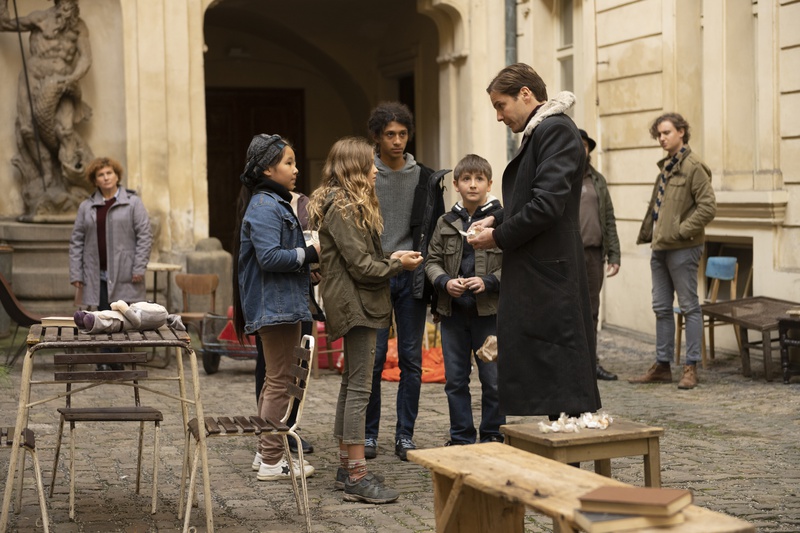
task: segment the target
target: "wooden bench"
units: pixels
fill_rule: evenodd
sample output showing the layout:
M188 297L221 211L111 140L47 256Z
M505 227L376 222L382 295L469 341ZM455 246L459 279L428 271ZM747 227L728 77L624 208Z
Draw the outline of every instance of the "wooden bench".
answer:
M505 443L514 447L564 463L573 463L594 460L595 472L611 478L611 458L643 455L645 484L649 487L660 487L660 453L659 438L665 431L661 428L624 420L616 419L606 430L586 429L576 433L542 433L537 423L515 424L505 424L500 429L505 434Z
M39 501L42 516L43 532L49 533L49 521L40 467L36 453L35 440L34 431L28 428L24 428L21 433L21 441L19 444L25 452L31 455ZM16 433L14 427L0 427L0 447L9 447L13 446ZM24 474L24 453L23 456L23 461L18 474L17 502L15 508L15 514L20 514L22 505L22 494Z
M624 483L499 443L467 445L408 451L408 459L431 470L434 490L434 508L437 533L456 533L501 531L505 533L522 533L524 529L524 515L526 506L552 518L555 530L565 533L573 533L578 529L572 516L579 505L578 497L598 487L607 485L626 486ZM684 509L685 523L673 526L638 530L650 533L755 533L755 526L738 519L692 505Z

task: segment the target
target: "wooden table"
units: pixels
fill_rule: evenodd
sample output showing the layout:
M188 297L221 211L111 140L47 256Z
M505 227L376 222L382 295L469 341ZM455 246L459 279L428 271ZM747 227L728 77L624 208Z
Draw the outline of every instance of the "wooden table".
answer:
M742 374L748 377L752 374L750 362L750 348L760 346L763 354L765 379L772 382L773 374L772 359L771 355L772 343L771 332L778 330L778 318L786 315L787 310L800 306L799 303L767 297L758 296L753 297L701 305L702 313L710 318L709 328L712 328L715 320L734 324L739 330L741 343L740 353L742 361ZM747 332L748 328L761 332L761 340L749 343Z
M611 478L611 458L634 456L643 456L645 485L651 487L661 487L660 468L660 454L659 437L664 434L664 429L630 421L616 419L607 429L585 429L575 433L541 433L537 423L515 424L502 425L500 429L505 436L505 443L520 449L564 463L573 463L587 461L594 461L595 473Z
M182 265L178 264L153 262L149 262L146 268L146 270L153 273L153 302L157 303L158 293L158 276L160 272L167 272L166 303L165 307L169 310L172 304L171 299L171 285L168 273L182 270Z
M177 357L177 372L175 377L152 378L178 382L178 395L154 389L147 389L154 393L163 395L180 402L184 429L188 426L190 417L189 407L194 405L193 416L200 420L204 418L199 386L199 379L196 355L190 344L190 336L184 331L178 331L165 327L155 330L139 332L135 331L110 334L91 334L80 332L76 328L35 325L30 328L27 340L27 352L24 359L20 383L18 410L16 420L14 442L20 442L22 432L27 427L29 410L34 406L62 397L58 395L39 401L31 401L31 389L34 357L39 350L58 349L81 351L93 348L107 348L172 347L181 350L189 356L192 388L191 393L187 389L182 357ZM5 533L8 521L11 499L18 462L19 446L12 446L0 520L0 533ZM202 463L206 521L206 530L210 533L214 530L205 433L201 431L198 444Z
M553 519L554 529L566 533L574 533L577 529L573 517L575 509L579 507L578 497L600 486L628 486L621 482L499 443L467 445L408 451L408 459L431 470L434 490L434 507L437 532L485 532L522 533L524 529L524 516L526 506ZM754 533L755 527L747 522L690 504L683 512L687 521L679 525L636 530L649 533Z

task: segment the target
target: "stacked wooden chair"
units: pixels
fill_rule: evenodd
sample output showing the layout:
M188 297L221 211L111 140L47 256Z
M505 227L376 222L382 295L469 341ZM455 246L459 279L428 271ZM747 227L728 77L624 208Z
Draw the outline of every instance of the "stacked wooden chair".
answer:
M43 532L49 533L49 521L40 467L36 452L35 441L35 436L33 430L26 428L21 432L21 441L15 444L22 447L23 451L21 458L21 465L18 471L17 500L15 507L15 514L20 514L22 506L22 496L25 465L25 454L30 454L33 464L34 472L42 518ZM14 445L15 431L14 427L2 427L0 430L0 447L10 447Z
M158 409L141 405L139 391L139 380L147 378L147 369L137 369L137 364L145 363L148 357L145 352L117 353L55 354L54 365L66 365L67 371L57 370L54 374L54 382L66 384L66 406L57 410L61 414L50 486L50 498L53 494L65 422L69 424L70 446L69 469L70 473L69 518L74 520L75 493L75 446L77 437L75 427L77 422L97 422L104 423L139 422L136 486L137 495L140 490L144 427L146 422L154 423L154 433L151 513L155 514L157 502L159 431L163 416ZM133 405L78 408L72 405L72 395L106 383L111 383L131 386L133 390ZM131 370L95 370L95 364L130 364ZM77 369L78 364L89 365L91 369Z
M255 437L264 433L281 436L289 465L293 490L299 514L305 515L307 530L310 533L311 529L307 484L305 476L301 474L299 487L292 457L289 448L288 437L292 437L297 445L298 460L300 465L304 464L301 439L296 432L301 420L314 357L314 337L305 334L301 341L301 346L294 348L295 360L290 369L293 378L287 389L290 399L286 412L280 420L267 420L253 416L237 416L205 417L202 427L197 418L191 419L187 428L178 517L183 516L183 501L186 493L186 513L184 519L184 533L189 532L189 523L195 488L199 458L199 448L197 444L200 437L200 431L205 431L206 439L225 437ZM287 421L295 405L297 405L297 414L293 425L288 426ZM190 470L187 493L186 477ZM204 504L211 505L212 501Z

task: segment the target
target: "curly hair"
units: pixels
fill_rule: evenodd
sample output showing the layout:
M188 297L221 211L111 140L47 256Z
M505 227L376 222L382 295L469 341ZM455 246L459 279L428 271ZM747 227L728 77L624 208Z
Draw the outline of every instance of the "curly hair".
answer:
M85 175L87 179L92 185L96 185L96 176L98 171L106 167L111 167L114 171L118 178L118 185L121 183L124 171L122 165L115 159L108 157L98 157L91 161L86 168Z
M663 121L668 121L672 123L676 130L684 130L683 140L682 138L684 144L688 143L690 138L690 127L688 122L678 113L674 112L670 112L661 115L653 122L649 130L652 138L657 140L659 136L658 127Z
M308 208L310 227L319 229L324 218L323 206L332 199L333 207L340 211L344 219L352 218L356 226L362 231L383 233L383 221L380 211L380 207L371 175L374 164L374 157L372 147L366 139L359 137L344 137L336 142L331 148L322 171L322 184L311 196Z
M392 121L400 123L408 129L408 140L411 141L414 135L414 124L413 115L409 108L403 103L395 101L384 102L374 108L368 120L368 129L373 141L377 143L387 125Z

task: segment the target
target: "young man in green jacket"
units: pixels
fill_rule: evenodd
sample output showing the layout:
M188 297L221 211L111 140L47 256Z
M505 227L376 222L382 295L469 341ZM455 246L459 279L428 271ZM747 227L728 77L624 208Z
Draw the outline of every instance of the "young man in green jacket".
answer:
M715 195L712 187L710 169L693 153L688 145L690 134L688 122L678 113L667 113L657 118L649 129L653 138L657 139L668 156L657 163L661 171L656 181L650 202L636 244L651 243L652 252L651 259L653 309L656 315L656 362L644 375L628 380L632 383L671 383L672 379L670 364L674 357L675 322L672 304L675 292L686 322L686 361L678 389L693 389L697 383L696 363L701 359L701 344L703 336L703 320L697 293L698 266L704 247L704 227L714 219L716 211Z

